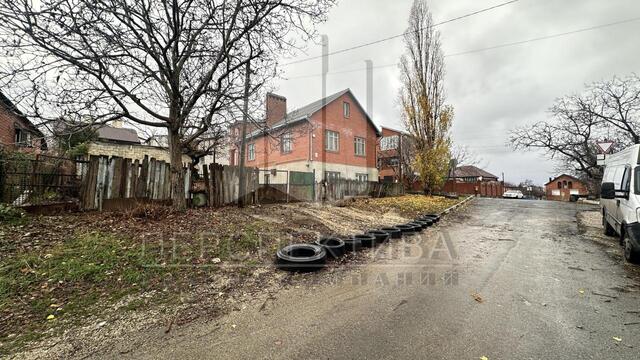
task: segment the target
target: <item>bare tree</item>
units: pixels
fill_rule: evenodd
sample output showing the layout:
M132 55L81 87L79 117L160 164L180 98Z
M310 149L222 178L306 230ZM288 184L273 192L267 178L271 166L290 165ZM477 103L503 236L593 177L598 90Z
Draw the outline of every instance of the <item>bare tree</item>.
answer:
M575 103L576 109L584 112L603 122L602 125L606 127L606 132L611 136L626 144L632 143L636 144L640 143L640 78L636 73L624 78L615 77L609 81L595 83L588 87L585 93L581 96L571 96L571 101Z
M413 140L416 154L413 165L420 174L426 192L431 192L441 187L445 180L448 168L450 147L449 132L453 117L453 108L445 104L444 79L444 60L440 40L439 32L434 30L432 16L425 0L415 0L412 6L409 21L409 26L404 36L406 52L401 59L400 65L402 86L400 92L400 101L403 109L402 118Z
M139 125L166 129L171 158L171 178L174 206L184 208L182 159L183 151L217 122L219 113L241 98L245 64L252 61L253 79L263 78L275 72L276 55L295 49L294 34L299 34L304 42L312 34L311 27L322 19L334 0L249 0L227 1L204 0L22 0L0 0L0 46L6 56L0 67L0 84L4 92L7 87L16 99L25 99L20 106L45 124L63 119L76 123L104 123L123 118ZM253 90L262 84L256 80Z
M554 120L541 122L531 126L517 129L511 132L510 138L514 147L521 150L530 149L543 149L550 158L557 160L566 168L576 175L583 175L590 180L589 183L595 186L602 177L602 170L597 164L597 153L595 141L600 130L601 121L594 116L575 107L575 103L571 98L559 99L550 110Z
M484 160L471 150L468 146L464 145L454 145L451 150L451 159L454 159L458 166L467 165L481 167L485 164Z
M530 126L516 129L510 133L511 142L516 149L529 149L536 148L545 150L548 156L559 161L561 171L568 169L571 173L587 183L594 193L599 193L599 186L602 176L602 168L597 165L597 140L615 139L614 152L632 144L640 143L640 78L635 73L625 78L615 77L611 80L592 84L582 93L558 99L550 110L553 119Z

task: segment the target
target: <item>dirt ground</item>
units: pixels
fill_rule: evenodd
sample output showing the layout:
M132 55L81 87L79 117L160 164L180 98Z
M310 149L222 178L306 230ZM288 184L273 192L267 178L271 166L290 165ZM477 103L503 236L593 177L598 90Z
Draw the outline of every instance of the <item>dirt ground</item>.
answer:
M402 223L420 213L439 212L454 204L456 200L419 196L383 199L359 199L339 207L313 204L288 204L234 208L190 210L184 213L174 213L164 208L146 208L127 213L87 213L33 218L21 225L0 225L0 281L0 305L0 355L23 351L17 358L62 358L72 356L89 356L97 347L119 346L118 339L129 333L151 328L166 332L193 321L204 321L242 308L246 302L269 297L283 288L314 282L332 281L332 273L340 271L341 264L370 261L372 254L360 253L342 258L327 270L314 274L293 274L279 271L272 266L275 251L286 243L314 241L318 236L355 234L377 227ZM101 251L105 253L95 260L92 255ZM82 246L69 248L68 243L78 243ZM114 246L103 249L103 242ZM100 267L85 268L88 263ZM87 245L86 236L93 240Z

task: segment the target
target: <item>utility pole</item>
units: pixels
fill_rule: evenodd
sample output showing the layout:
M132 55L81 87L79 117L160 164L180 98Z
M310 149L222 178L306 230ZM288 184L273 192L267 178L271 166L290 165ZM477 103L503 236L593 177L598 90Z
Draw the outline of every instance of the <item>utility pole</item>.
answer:
M247 122L249 121L248 114L248 110L250 86L250 61L247 61L246 65L244 97L243 112L243 119L240 144L239 179L239 192L238 205L240 208L244 207L246 198L246 171L245 166L246 148Z

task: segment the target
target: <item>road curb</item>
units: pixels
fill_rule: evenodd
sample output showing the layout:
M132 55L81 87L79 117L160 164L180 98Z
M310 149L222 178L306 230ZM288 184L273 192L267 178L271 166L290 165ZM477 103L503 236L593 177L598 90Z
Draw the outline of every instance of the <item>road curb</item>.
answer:
M470 201L472 199L476 197L474 196L468 196L462 201L444 210L440 213L438 215L442 216L447 214L459 207Z

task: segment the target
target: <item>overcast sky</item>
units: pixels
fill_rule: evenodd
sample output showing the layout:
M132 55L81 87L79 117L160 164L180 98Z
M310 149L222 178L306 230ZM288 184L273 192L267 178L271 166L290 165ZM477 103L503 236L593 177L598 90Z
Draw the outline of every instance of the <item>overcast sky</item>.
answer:
M614 75L623 76L640 70L640 21L629 23L547 40L482 52L445 58L448 102L456 108L452 136L455 143L466 145L485 161L485 169L499 176L504 172L506 181L515 182L530 178L541 185L559 171L556 164L545 159L543 154L515 152L507 146L508 132L514 127L548 119L547 110L557 97L581 91L586 83L609 79ZM513 4L438 27L446 55L585 28L640 16L640 0L521 0ZM402 33L405 29L412 0L342 0L329 14L328 21L320 27L320 33L329 35L330 52ZM366 106L365 73L365 60L370 59L377 66L397 63L403 51L403 40L399 38L330 57L330 71L341 72L352 70L358 71L328 75L328 94L350 87L362 104ZM320 59L283 67L285 78L274 83L276 92L287 97L289 110L321 98L321 77L312 75L320 74ZM399 71L396 66L374 69L374 90L373 119L380 126L402 128L397 100ZM504 2L500 0L434 0L429 2L436 23ZM296 58L283 60L284 63L322 54L321 47L313 44Z

